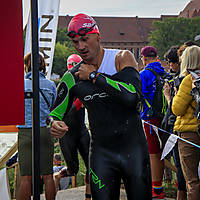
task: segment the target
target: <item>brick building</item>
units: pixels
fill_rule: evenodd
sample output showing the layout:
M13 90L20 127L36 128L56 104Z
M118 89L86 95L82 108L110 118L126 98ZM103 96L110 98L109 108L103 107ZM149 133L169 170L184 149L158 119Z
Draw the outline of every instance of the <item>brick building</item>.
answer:
M140 51L142 47L146 46L148 43L148 39L150 32L154 29L152 23L155 20L162 20L169 17L184 17L189 18L197 16L200 16L200 0L191 0L188 4L184 9L179 15L163 15L159 18L141 18L137 16L135 17L93 17L97 23L99 27L101 34L101 44L104 48L127 49L134 53L138 61L140 55ZM66 28L68 24L72 17L72 16L67 15L65 16L59 16L58 27L61 28Z
M136 16L137 17L93 17L97 23L101 34L101 45L105 48L123 49L127 49L134 53L136 58L138 59L140 55L140 49L144 46L148 44L148 40L149 34L153 29L152 22L155 20L161 20L167 17L176 17L178 16L166 15L168 16L164 15L159 18L140 18ZM70 19L71 21L72 16L66 15L68 16L59 16L58 27L61 28L66 28L69 23Z
M200 16L200 0L191 0L184 9L184 10L180 12L179 17L192 18L198 16Z

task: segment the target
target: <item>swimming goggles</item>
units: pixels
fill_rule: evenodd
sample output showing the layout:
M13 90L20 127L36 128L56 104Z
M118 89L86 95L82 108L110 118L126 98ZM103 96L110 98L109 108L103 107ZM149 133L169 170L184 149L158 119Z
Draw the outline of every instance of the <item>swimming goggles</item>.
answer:
M80 28L77 33L74 31L73 30L67 33L67 36L71 37L69 38L74 38L77 36L75 35L84 36L89 32L92 31L94 27L96 24L95 24L89 28L88 27Z

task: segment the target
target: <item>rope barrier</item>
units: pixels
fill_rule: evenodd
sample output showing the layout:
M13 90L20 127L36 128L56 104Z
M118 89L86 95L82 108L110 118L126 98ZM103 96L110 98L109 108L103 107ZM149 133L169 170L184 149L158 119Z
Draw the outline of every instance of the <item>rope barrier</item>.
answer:
M158 127L147 122L143 120L142 119L143 122L153 127L157 128L157 129L170 135L174 135L176 134L170 133ZM184 139L179 136L177 136L177 138L183 141L196 147L200 149L200 146L194 143Z

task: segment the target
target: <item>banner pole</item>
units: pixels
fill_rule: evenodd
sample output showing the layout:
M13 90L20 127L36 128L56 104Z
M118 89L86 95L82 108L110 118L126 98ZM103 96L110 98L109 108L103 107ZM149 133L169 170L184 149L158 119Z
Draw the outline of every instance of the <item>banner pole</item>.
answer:
M32 109L32 170L33 190L33 199L35 200L39 200L40 198L40 122L39 101L39 75L38 56L39 58L38 51L39 47L38 46L38 0L31 0L31 25L32 45L32 75L32 88L33 92Z

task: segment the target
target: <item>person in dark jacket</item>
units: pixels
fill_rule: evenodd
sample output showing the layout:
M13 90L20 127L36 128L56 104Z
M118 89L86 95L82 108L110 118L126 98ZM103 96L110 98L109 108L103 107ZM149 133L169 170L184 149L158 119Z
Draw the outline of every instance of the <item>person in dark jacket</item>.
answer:
M180 84L183 78L179 78L180 70L180 63L178 54L179 46L172 46L165 54L164 56L168 63L170 68L170 72L175 75L174 76L174 80L171 84L167 82L165 83L164 88L164 93L168 103L168 108L165 116L162 123L162 128L167 131L171 133L173 133L173 129L175 121L176 121L176 117L173 113L171 109L173 98L175 95L176 90L178 90ZM178 149L178 141L172 151L175 164L177 168L177 181L178 185L177 196L177 200L183 200L185 199L187 195L185 178L184 178L180 162L179 154ZM168 137L170 135L164 134ZM175 87L176 89L173 88Z

